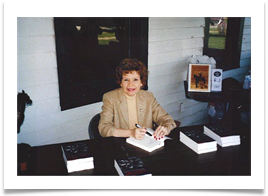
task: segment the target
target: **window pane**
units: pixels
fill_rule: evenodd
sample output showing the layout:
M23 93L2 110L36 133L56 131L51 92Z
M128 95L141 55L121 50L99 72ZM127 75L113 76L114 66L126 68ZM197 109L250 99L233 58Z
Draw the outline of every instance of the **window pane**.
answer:
M110 41L111 42L118 42L120 41L116 39L115 34L116 27L106 27L100 26L100 27L102 30L102 34L98 35L98 41L99 45L108 45Z
M104 17L85 17L87 18L73 17L56 18L54 20L57 61L59 82L60 100L61 110L65 110L101 101L104 93L119 87L115 80L115 67L119 64L121 60L128 57L137 58L147 65L148 51L148 18Z
M208 48L219 49L225 49L226 39L227 26L227 22L228 18L226 17L211 17L210 20L209 35Z
M241 47L242 39L244 22L244 18L240 17L205 17L205 30L204 45L203 54L214 58L217 64L217 68L220 68L224 70L228 70L240 67L240 63Z

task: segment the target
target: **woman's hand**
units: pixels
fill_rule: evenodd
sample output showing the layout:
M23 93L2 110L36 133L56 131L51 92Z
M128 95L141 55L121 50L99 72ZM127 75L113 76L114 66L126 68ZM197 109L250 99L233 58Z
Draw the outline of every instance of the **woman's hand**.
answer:
M132 129L132 137L134 137L136 139L143 139L144 136L146 132L146 129L144 128L136 128Z
M171 131L167 128L163 126L158 126L154 133L155 134L153 134L155 139L158 140L162 139L164 136L169 134L170 132Z

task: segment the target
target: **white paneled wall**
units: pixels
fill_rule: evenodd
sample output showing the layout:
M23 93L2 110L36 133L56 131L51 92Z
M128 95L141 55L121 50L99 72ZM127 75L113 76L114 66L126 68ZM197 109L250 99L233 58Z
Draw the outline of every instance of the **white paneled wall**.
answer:
M25 115L25 119L20 132L17 136L18 143L24 142L33 146L64 142L89 138L87 132L89 120L97 113L101 111L102 102L64 111L60 111L57 67L54 31L53 18L18 18L17 25L18 29L17 40L18 49L17 56L17 92L24 90L28 93L33 101L33 105L26 108ZM181 126L203 123L207 121L207 103L202 103L191 100L185 98L183 82L186 78L188 58L192 55L202 55L203 47L204 28L205 20L201 17L193 17L189 18L149 18L149 52L148 56L149 78L148 83L149 87L149 91L153 92L161 105L172 115L174 119L181 121ZM235 77L241 79L247 71L250 64L251 49L250 44L250 18L246 18L245 25L241 58L241 68L224 73L224 77ZM181 102L184 107L184 112L180 112Z
M155 95L158 101L165 109L168 112L172 115L174 119L181 121L181 126L184 126L192 124L199 124L207 121L207 103L202 103L187 99L186 100L183 82L186 78L187 70L187 62L191 55L202 55L203 51L203 43L205 19L200 17L201 18L150 18L149 23L149 56L148 60L149 70L149 91L152 91ZM182 113L180 109L182 103L185 110Z

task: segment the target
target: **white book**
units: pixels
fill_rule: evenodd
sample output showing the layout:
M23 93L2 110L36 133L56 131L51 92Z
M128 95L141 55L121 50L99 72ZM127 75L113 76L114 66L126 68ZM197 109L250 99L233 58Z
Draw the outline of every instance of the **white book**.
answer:
M219 145L223 147L231 146L236 145L240 145L240 135L225 127L224 127L217 125L212 125L208 126L204 126L204 133L215 140L216 140Z
M64 144L61 147L63 154L63 158L67 168L68 172L68 173L76 171L87 170L85 169L90 169L94 168L94 158L91 152L90 152L86 143L80 142L72 142Z
M141 139L141 140L130 137L131 138L127 138L126 142L140 148L149 152L151 152L159 148L164 146L164 141L157 140L150 136L146 135L145 135L143 139Z
M217 149L217 142L209 137L201 133L195 132L181 131L180 134L180 141L190 148L198 154L199 154L216 151Z

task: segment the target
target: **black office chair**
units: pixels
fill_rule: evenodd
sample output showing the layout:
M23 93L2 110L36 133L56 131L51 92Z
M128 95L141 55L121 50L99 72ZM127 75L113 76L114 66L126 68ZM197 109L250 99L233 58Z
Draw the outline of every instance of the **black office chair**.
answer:
M99 113L95 115L91 120L89 124L88 131L90 140L91 139L101 138L102 137L99 132L98 127L100 119L100 115Z

